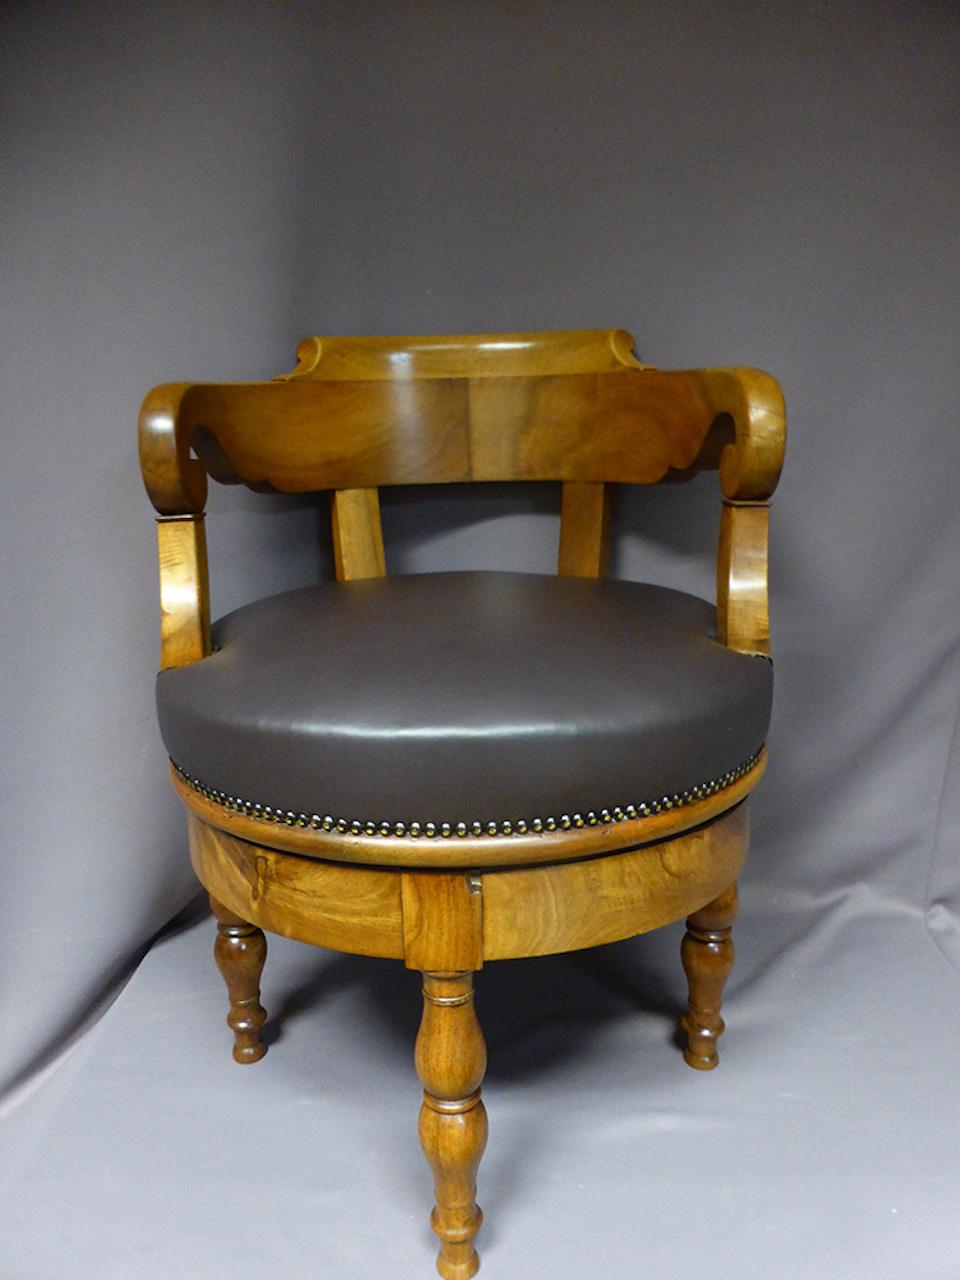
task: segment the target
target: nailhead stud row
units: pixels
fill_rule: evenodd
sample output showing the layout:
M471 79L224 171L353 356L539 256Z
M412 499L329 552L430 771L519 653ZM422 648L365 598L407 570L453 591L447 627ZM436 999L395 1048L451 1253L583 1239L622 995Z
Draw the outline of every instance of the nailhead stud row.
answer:
M520 835L595 826L639 819L695 803L729 787L756 765L762 747L745 761L719 778L692 787L684 791L637 804L529 819L459 822L397 822L353 819L285 810L248 801L209 787L191 775L175 761L171 761L177 773L194 791L232 812L238 812L255 819L288 826L348 834L386 837L443 838Z

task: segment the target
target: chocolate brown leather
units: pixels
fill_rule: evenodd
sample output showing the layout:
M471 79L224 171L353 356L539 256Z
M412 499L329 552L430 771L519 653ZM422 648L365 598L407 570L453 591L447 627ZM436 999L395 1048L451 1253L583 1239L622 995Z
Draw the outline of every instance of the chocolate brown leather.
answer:
M715 609L703 600L667 588L618 580L588 580L505 572L454 572L324 584L263 599L225 616L214 628L215 652L196 664L159 673L156 697L164 742L173 761L204 784L242 799L309 814L392 822L527 819L645 802L720 778L750 757L765 740L771 708L772 670L769 661L728 650L714 639Z

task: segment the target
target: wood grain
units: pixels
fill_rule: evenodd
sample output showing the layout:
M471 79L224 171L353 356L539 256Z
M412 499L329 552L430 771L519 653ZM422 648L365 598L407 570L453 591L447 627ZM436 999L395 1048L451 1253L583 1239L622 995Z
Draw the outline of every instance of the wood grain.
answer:
M606 574L609 534L610 498L608 486L598 483L567 482L563 485L562 496L558 573L563 576L596 578Z
M719 465L721 486L725 498L743 501L764 501L771 497L778 483L783 464L786 441L786 415L783 395L778 383L771 375L757 369L740 368L701 371L700 378L703 392L718 414L730 419L734 439L724 448Z
M459 373L448 376L348 377L325 377L319 364L311 374L271 383L166 385L149 393L141 415L141 460L147 490L161 514L186 514L201 510L205 488L190 450L195 450L215 475L288 492L477 480L554 480L588 482L656 483L672 472L719 464L724 493L729 498L753 500L769 497L777 481L783 453L783 403L776 382L767 375L747 369L664 372L614 359L609 367L584 368L581 359L560 372L512 373L517 363L498 359L493 340L479 347L486 370L473 372L461 338ZM727 441L721 453L709 443L715 430ZM403 369L403 351L394 351L395 367ZM564 368L556 358L547 368ZM451 351L436 338L437 350Z
M597 372L643 367L633 353L634 339L623 329L576 331L388 337L307 337L298 344L296 369L277 380L286 381L300 379L327 380L408 379L497 376L525 376L556 373Z
M563 952L613 942L666 924L697 911L735 881L745 859L749 836L747 807L743 804L719 821L668 841L603 857L547 866L452 873L418 872L336 864L300 858L238 840L190 816L190 851L196 875L213 896L241 920L301 941L361 954L403 959L411 969L427 957L452 969L467 959L475 970L486 961Z
M687 978L689 994L687 1010L682 1020L682 1028L687 1037L684 1058L688 1065L699 1070L712 1070L718 1063L717 1043L726 1028L720 1013L723 990L732 970L735 956L731 933L739 902L737 886L733 882L718 897L690 916L681 949L682 961Z
M336 490L331 494L331 512L335 569L338 581L383 577L386 573L386 566L380 514L379 492L376 488Z
M210 604L207 553L203 515L157 519L161 622L161 669L180 667L195 662L210 652Z
M195 873L208 892L238 917L280 935L352 953L401 959L405 955L399 874L369 868L324 863L284 854L239 840L189 815L190 854Z
M717 565L717 629L720 642L734 650L753 653L770 654L768 603L768 504L762 503L745 505L725 502L722 510Z
M211 894L209 904L218 923L214 952L216 964L226 984L230 1003L227 1022L234 1034L233 1057L238 1063L245 1064L259 1061L268 1049L260 1034L267 1015L260 1002L260 978L267 954L266 938L261 930L229 910Z
M486 960L554 954L612 942L671 923L712 899L737 877L747 854L749 835L747 805L742 805L718 821L672 840L608 857L550 866L497 871L483 875L483 953Z
M476 1176L487 1141L487 1118L480 1091L486 1067L486 1048L474 1008L473 973L423 973L423 1015L415 1050L416 1067L424 1089L419 1125L421 1145L434 1174L436 1201L430 1224L442 1243L436 1269L445 1280L469 1280L479 1269L479 1260L473 1242L484 1217L476 1203Z
M402 875L402 896L405 960L407 968L438 971L479 970L483 963L482 893L480 877L461 872L452 873L404 871Z
M139 422L139 448L142 477L149 496L156 510L162 515L200 514L204 509L207 493L207 476L204 467L191 453L192 431L182 410L183 397L190 391L191 383L180 382L163 384L152 389L145 398L141 407Z

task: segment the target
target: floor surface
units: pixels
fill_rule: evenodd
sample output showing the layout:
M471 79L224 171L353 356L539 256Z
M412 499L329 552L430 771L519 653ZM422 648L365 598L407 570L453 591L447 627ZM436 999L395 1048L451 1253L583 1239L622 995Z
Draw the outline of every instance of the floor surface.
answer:
M685 990L678 955L681 927L574 956L490 964L479 977L478 1009L491 1053L485 1093L491 1140L481 1170L483 1273L492 1280L596 1280L597 1275L676 1280L713 1273L745 1280L958 1280L960 1273L959 977L931 941L920 917L855 890L799 912L746 887L736 934L738 958L724 1008L728 1023L719 1070L703 1075L684 1066L673 1037ZM105 1016L2 1126L4 1156L0 1184L1 1280L263 1280L428 1279L436 1250L427 1225L432 1190L415 1134L419 1095L411 1054L419 1016L419 981L397 963L342 956L272 937L264 982L271 1050L260 1063L242 1068L231 1060L224 991L211 959L212 922L205 917L158 941Z

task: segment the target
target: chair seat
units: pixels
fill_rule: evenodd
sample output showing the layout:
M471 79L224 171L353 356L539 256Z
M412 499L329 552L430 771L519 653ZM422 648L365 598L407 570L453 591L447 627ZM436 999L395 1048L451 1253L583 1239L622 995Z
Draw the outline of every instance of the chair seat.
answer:
M714 606L687 594L648 584L501 572L453 572L324 584L263 599L227 615L214 626L214 652L196 664L160 672L156 692L163 740L175 765L196 784L228 799L321 821L401 826L494 823L509 832L519 822L665 803L729 780L755 756L767 734L772 692L772 667L765 659L728 650L714 638Z

